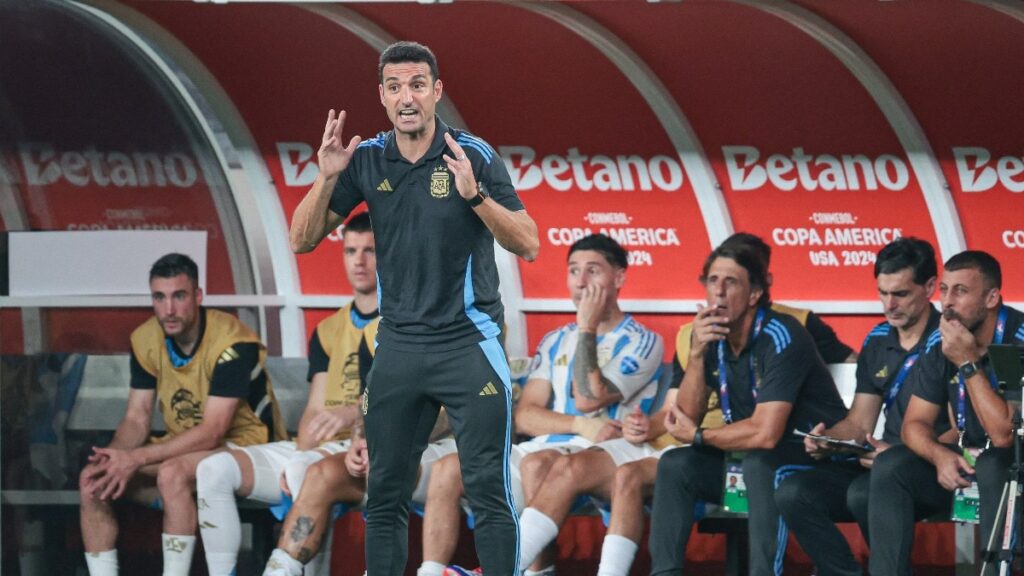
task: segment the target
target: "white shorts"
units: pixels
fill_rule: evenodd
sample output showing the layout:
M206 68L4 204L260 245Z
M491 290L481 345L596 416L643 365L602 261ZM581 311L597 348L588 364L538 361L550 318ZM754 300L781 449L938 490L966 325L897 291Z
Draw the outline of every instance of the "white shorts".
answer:
M676 446L670 446L659 450L654 448L648 443L644 443L639 445L633 444L623 438L619 438L599 443L593 448L603 450L609 454L613 461L616 467L632 462L646 458L660 458L663 453Z
M416 486L413 492L411 500L415 503L423 505L426 501L431 469L434 462L447 455L457 452L455 440L451 438L445 438L438 441L428 444L421 457L419 478Z
M253 491L247 498L273 504L279 503L281 497L280 486L280 479L288 463L300 453L294 441L282 441L271 443L247 446L243 447L229 446L234 449L245 453L253 464L254 478ZM326 442L317 447L316 451L328 456L347 451L350 445L349 439L335 442Z

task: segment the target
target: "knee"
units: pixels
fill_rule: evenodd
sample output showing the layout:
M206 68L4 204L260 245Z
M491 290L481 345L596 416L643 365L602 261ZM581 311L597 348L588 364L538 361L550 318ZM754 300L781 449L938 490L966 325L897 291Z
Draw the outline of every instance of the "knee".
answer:
M913 455L911 451L903 446L894 446L882 452L876 457L872 466L871 475L873 484L877 482L887 482L891 479L899 475L900 470L905 466Z
M157 486L162 498L166 501L183 494L191 494L191 475L189 469L181 459L171 459L160 464L157 473Z
M213 492L226 491L231 491L228 471L233 467L237 467L237 464L229 452L220 452L202 460L196 468L196 486L197 492L201 497Z
M349 476L342 460L343 456L339 456L339 458L322 460L312 465L307 469L301 493L301 498L307 501L311 499L323 503L334 501L332 495L348 480Z
M561 455L553 461L547 474L544 483L546 488L549 484L563 488L574 486L578 483L578 479L585 473L577 458L573 458L572 455Z
M691 458L690 448L684 447L670 450L663 454L658 463L656 475L656 485L665 485L677 483L685 476L686 471L690 469L689 461Z
M435 461L431 468L428 489L428 496L455 495L460 495L463 490L462 484L461 467L457 454L451 454Z
M778 509L784 514L790 511L799 511L806 506L813 503L805 497L808 493L800 481L799 476L790 476L782 481L775 490L774 497Z
M549 468L550 462L550 458L542 452L531 453L523 457L519 466L520 475L525 486L534 486Z
M644 486L644 480L642 472L638 462L632 462L618 467L615 474L614 487L614 493L615 497L620 495L629 496L642 493Z

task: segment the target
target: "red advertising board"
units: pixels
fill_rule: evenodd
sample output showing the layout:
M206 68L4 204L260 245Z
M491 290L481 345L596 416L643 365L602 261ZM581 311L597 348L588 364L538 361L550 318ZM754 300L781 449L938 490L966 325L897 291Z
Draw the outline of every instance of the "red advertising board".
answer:
M886 118L858 80L825 48L795 26L755 8L729 4L701 3L683 6L653 6L628 19L621 16L622 7L590 3L579 8L608 23L646 61L671 90L680 107L690 119L711 160L735 229L761 235L773 248L774 293L781 299L873 299L872 263L878 248L899 235L914 235L934 242L933 227L915 174Z
M840 26L877 61L910 107L926 133L950 188L968 248L987 251L1001 261L1003 272L1003 295L1010 300L1024 300L1024 170L1024 146L1020 94L1024 94L1024 60L1017 56L1024 53L1024 24L1010 15L979 3L939 0L922 11L901 3L836 3L824 1L808 2L809 7Z
M528 298L565 298L564 271L568 246L585 234L603 232L614 237L628 250L631 266L623 298L692 298L701 293L693 272L709 249L707 234L690 179L661 123L637 90L609 59L571 30L523 7L486 4L464 4L447 6L404 6L400 11L384 5L359 5L354 8L402 38L414 38L429 45L437 54L448 93L472 131L489 141L503 156L526 208L539 226L541 253L533 264L520 263L523 294Z
M33 9L6 13L7 17L25 19L17 25L6 27L0 38L0 84L18 88L5 91L5 108L9 129L0 130L0 148L14 170L18 203L31 230L204 230L208 232L208 292L222 294L245 289L236 285L214 195L229 197L212 152L202 142L182 105L165 82L156 78L134 52L62 10L35 4Z
M345 109L348 115L343 135L346 141L358 133L364 140L391 126L379 101L376 78L378 52L338 25L301 7L277 5L202 5L168 2L138 2L132 6L157 22L187 46L211 72L242 115L271 174L288 222L317 175L316 156L329 109ZM308 294L351 293L343 273L340 234L332 233L314 252L296 256L302 292ZM227 33L233 34L231 43L223 41Z

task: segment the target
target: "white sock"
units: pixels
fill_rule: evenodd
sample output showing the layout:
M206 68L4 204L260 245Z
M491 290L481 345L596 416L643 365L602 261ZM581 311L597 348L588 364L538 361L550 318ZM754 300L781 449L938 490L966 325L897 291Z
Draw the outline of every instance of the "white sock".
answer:
M119 572L118 556L116 549L92 553L93 552L85 552L85 557L88 570L90 576L118 576Z
M419 576L442 576L446 566L440 563L431 561L424 561L418 569L416 574Z
M277 547L272 553L270 558L267 563L263 576L302 576L303 566L299 561L291 557L287 552Z
M604 539L602 549L600 563L598 569L598 576L628 576L632 564L638 549L638 544L625 537L614 534L607 534Z
M528 569L524 571L524 576L555 576L555 566L551 565L543 568L537 571L533 571Z
M524 511L520 519L521 533L520 556L520 567L526 567L530 565L547 545L558 537L559 528L552 519L534 508L528 507Z
M163 576L186 576L190 575L190 569L195 546L196 536L192 535L174 535L162 533L163 549Z
M35 518L24 518L19 527L21 532L18 544L18 560L21 576L44 576L53 572L48 568L50 553L45 547L45 538L43 521Z
M319 551L305 564L303 574L306 576L329 576L330 572L331 552L333 537L333 532L334 522L328 517L329 526L325 531Z
M240 467L234 457L228 452L220 452L201 461L196 470L198 520L203 542L208 571L211 576L227 576L234 573L241 544L241 525L235 495L242 482Z

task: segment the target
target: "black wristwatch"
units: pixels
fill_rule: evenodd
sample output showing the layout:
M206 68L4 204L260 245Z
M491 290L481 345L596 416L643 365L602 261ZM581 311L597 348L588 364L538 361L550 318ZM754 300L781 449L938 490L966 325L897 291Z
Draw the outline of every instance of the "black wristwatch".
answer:
M480 205L487 197L482 187L478 185L477 188L477 194L471 198L466 201L472 209Z
M698 427L695 432L693 437L692 446L697 447L704 446L704 440L703 436L704 428Z
M962 364L958 367L958 371L960 375L963 379L965 381L969 379L978 373L979 369L978 365L972 361L967 361Z

